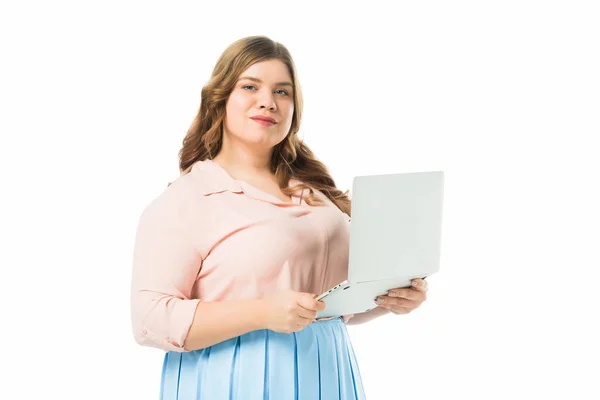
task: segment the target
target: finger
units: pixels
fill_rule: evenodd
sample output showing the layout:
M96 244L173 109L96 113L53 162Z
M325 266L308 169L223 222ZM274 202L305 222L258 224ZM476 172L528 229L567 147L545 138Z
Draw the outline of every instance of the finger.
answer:
M394 308L389 308L390 311L395 314L401 315L408 314L414 310L414 309L407 308L401 307L398 307Z
M411 282L411 288L414 289L424 292L426 292L428 289L428 283L424 279L416 278L418 279L413 279Z
M410 300L403 298L397 298L386 296L379 296L377 299L377 304L386 308L406 308L413 309L418 307L422 302Z
M320 300L321 301L317 301L317 311L321 312L325 310L326 309L326 305L324 301ZM319 296L315 294L311 294L312 298L315 298Z
M296 321L296 324L301 326L304 327L308 326L309 325L313 322L314 318L310 318L298 317Z
M307 294L303 294L298 298L297 302L302 308L313 311L317 311L318 309L318 301L314 299L314 294L313 294L305 293Z
M383 301L379 306L388 310L395 314L407 314L417 308L421 304L404 299L390 298L385 296L381 296L377 299Z
M308 319L312 319L316 318L317 314L317 311L310 310L304 309L305 308L299 306L296 311L296 315L301 318Z
M409 289L403 288L398 289L393 289L387 292L389 297L400 298L404 298L409 300L418 301L424 301L426 296L426 292L416 290L411 288Z
M321 312L325 310L326 309L326 305L325 302L321 301L318 301L318 307L317 311Z

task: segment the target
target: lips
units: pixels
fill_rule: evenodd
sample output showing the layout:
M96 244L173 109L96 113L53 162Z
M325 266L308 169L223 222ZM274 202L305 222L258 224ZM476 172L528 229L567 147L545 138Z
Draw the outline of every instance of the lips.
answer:
M271 124L273 124L277 123L274 118L263 116L255 116L250 118L252 119L258 122L258 121L267 122Z

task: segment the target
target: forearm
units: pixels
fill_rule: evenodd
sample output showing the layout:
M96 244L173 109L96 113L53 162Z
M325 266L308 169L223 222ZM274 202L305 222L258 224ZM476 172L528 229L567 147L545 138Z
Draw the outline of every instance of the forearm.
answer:
M262 301L258 299L253 300L235 300L211 302L200 302L197 306L193 321L184 344L185 349L191 351L205 348L252 331L265 328L264 321L262 314Z
M389 310L382 307L377 307L372 310L365 313L356 314L356 315L348 320L347 325L357 325L365 323L389 313Z

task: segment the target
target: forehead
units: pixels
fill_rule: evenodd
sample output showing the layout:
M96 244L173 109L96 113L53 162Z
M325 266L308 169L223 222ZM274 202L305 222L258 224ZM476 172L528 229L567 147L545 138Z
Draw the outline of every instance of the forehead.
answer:
M257 62L249 67L241 73L239 79L246 77L250 77L257 78L264 82L273 83L291 82L291 76L288 68L286 64L279 60L267 60L265 61Z

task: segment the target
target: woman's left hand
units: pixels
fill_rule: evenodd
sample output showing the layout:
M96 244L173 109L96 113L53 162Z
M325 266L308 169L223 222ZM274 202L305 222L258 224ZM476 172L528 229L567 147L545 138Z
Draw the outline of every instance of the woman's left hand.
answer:
M375 302L381 307L387 309L396 314L407 314L420 306L426 299L426 293L428 289L428 285L425 280L416 278L411 281L412 286L409 288L402 288L392 289L388 291L388 295L379 296Z

